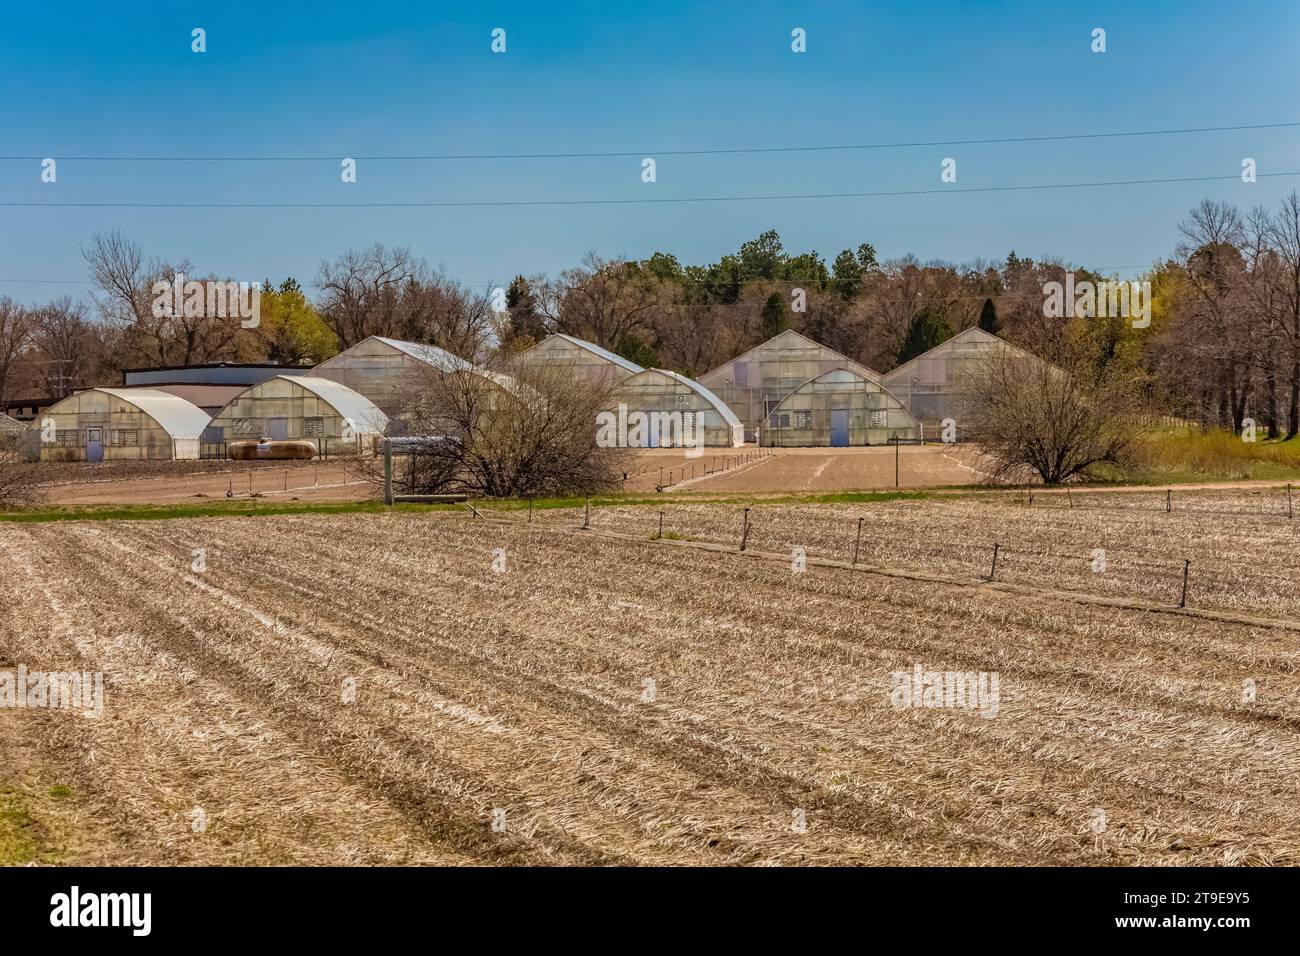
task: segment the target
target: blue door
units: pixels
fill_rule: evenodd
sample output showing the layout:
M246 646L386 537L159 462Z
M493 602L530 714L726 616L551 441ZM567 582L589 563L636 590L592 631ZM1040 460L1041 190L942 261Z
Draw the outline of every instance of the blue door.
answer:
M88 427L86 431L86 462L101 462L103 458L103 428L97 427Z
M831 425L830 446L835 447L846 447L849 443L849 409L831 409Z

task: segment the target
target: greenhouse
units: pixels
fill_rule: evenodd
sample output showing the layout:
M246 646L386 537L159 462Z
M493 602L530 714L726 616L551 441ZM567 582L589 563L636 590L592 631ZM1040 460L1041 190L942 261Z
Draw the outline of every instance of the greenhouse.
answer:
M305 374L340 383L364 396L390 418L398 417L414 383L428 368L440 371L467 370L475 367L469 361L436 346L376 336L371 336L320 364Z
M761 428L761 442L764 446L791 447L807 446L848 447L916 440L920 434L918 423L896 398L878 382L849 369L834 369L814 377L794 390L774 408Z
M383 435L389 417L365 396L344 385L322 377L280 375L250 387L235 398L215 417L203 434L203 457L225 457L228 443L240 440L306 440L312 442L320 455L351 454L370 449L376 437Z
M646 369L624 380L616 390L620 405L618 419L620 430L626 421L634 428L638 420L645 421L644 440L631 443L647 447L698 447L697 431L702 429L703 445L711 447L738 447L744 444L744 431L742 423L726 404L700 383L668 370Z
M565 334L554 333L520 354L516 360L522 365L536 367L551 367L555 366L571 368L585 381L615 383L643 371L642 367L595 344Z
M1041 360L976 327L972 327L955 335L943 343L887 373L882 382L911 412L917 420L930 426L929 434L946 419L951 419L960 426L960 420L970 392L972 379L994 349L1008 350L1020 356Z
M44 461L186 460L199 458L200 435L209 421L208 415L184 399L158 390L145 388L95 388L79 392L52 405L30 424L28 432L30 455Z
M834 369L847 369L869 379L879 381L878 373L792 330L786 330L747 352L702 376L699 381L721 398L743 423L747 440L758 440L757 432L767 417L788 394L816 376Z

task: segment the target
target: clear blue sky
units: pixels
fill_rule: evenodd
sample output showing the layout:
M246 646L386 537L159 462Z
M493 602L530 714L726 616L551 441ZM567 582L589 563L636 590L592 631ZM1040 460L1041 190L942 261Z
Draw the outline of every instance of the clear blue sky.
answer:
M1300 128L1144 138L864 151L658 158L658 183L642 184L639 157L360 163L358 184L340 183L338 157L381 154L619 151L942 140L1300 121L1300 4L1293 2L991 3L331 3L8 3L0 23L0 155L321 155L337 159L297 163L59 162L57 184L41 184L37 160L0 160L0 202L338 202L601 199L926 189L938 187L941 158L958 159L958 187L1239 174L1241 157L1252 156L1262 172L1300 171ZM869 240L884 258L911 252L922 259L1052 255L1129 275L1170 251L1185 210L1205 196L1271 206L1300 183L1300 177L1080 190L704 204L479 208L149 209L0 207L0 292L27 301L87 291L80 249L96 231L121 229L153 255L190 259L198 270L243 279L313 278L321 260L374 241L407 246L468 284L504 283L516 273L557 273L591 249L608 256L670 251L686 262L711 261L767 228L778 228L788 250L815 249L826 257ZM489 52L492 28L507 29L507 54ZM808 53L789 51L794 26L808 30ZM189 51L193 27L206 28L208 53ZM1090 52L1092 28L1107 29L1107 53Z

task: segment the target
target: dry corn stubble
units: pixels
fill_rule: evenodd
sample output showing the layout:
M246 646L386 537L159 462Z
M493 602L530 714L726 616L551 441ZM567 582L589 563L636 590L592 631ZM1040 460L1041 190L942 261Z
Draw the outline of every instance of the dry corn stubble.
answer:
M435 515L298 516L0 527L6 578L30 582L0 614L0 654L33 666L103 669L111 682L105 720L29 712L5 714L38 771L72 781L97 838L89 858L111 862L888 863L1300 863L1300 829L1292 793L1300 767L1296 712L1300 655L1286 633L814 568L800 575L783 566L650 543L657 514L633 508L597 511L597 524L646 535L641 543L575 533L571 514L541 513L531 526ZM972 549L978 536L1017 530L1022 545L1058 532L1038 512L957 501L897 503L868 510L873 536L905 538L917 560ZM893 708L890 675L920 662L928 669L999 672L1002 698L995 720L964 710ZM861 507L755 508L752 547L779 550L789 541L846 554ZM1154 548L1176 526L1145 516L1072 514L1065 534ZM680 505L669 511L673 530L723 540L740 529L736 508ZM206 834L191 834L185 812L203 805L215 821ZM189 567L194 547L208 553L204 573ZM507 811L504 834L488 826L495 808ZM1204 546L1204 530L1187 524L1187 544ZM1247 677L1260 687L1254 704L1241 699ZM339 699L346 678L357 682L354 703ZM1107 815L1103 833L1089 825L1095 807ZM491 567L495 548L508 556L504 574ZM793 810L804 810L807 830L791 827ZM1281 557L1281 533L1262 546Z

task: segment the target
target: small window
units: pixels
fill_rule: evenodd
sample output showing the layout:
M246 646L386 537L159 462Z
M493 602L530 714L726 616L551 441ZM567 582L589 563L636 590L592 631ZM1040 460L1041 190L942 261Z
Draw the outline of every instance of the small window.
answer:
M232 435L241 436L253 435L254 431L254 420L247 418L237 418L233 420L230 430Z
M792 427L799 429L807 429L812 427L812 415L810 411L797 411L792 414Z
M138 430L125 430L119 429L112 432L112 444L115 446L133 446L139 444Z
M778 427L783 428L790 428L790 415L787 413L782 413L777 416L778 420Z
M304 435L318 437L324 435L324 426L322 417L306 417L304 420Z
M68 447L78 447L81 445L80 436L80 431L76 429L61 429L56 431L56 443L61 446Z
M883 428L887 427L887 415L886 411L882 409L870 411L870 427L875 428Z

